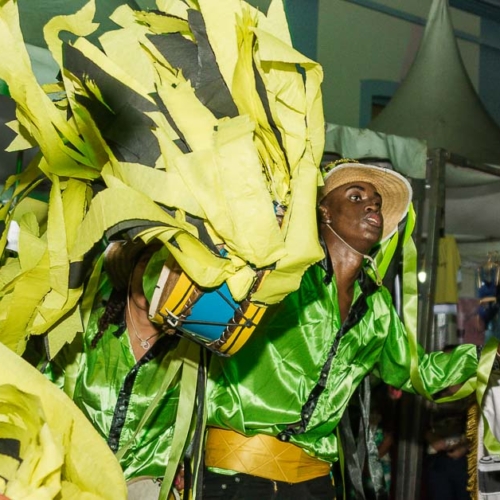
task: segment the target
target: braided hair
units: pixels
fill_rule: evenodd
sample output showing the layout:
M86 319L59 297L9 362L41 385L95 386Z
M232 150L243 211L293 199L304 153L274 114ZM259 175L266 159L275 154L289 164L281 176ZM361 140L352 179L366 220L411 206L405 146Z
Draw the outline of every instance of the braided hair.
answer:
M123 320L127 299L127 290L122 290L114 288L107 302L104 310L98 322L98 330L96 334L93 338L90 345L91 349L95 348L109 326L111 324L120 324Z
M140 241L129 241L125 243L115 242L114 246L108 249L105 264L105 269L113 288L109 297L106 303L105 308L98 322L98 330L91 342L90 348L95 348L102 337L111 324L120 325L124 320L125 308L126 308L131 276L139 260L145 251L155 250L161 247L161 243L154 243L147 245Z

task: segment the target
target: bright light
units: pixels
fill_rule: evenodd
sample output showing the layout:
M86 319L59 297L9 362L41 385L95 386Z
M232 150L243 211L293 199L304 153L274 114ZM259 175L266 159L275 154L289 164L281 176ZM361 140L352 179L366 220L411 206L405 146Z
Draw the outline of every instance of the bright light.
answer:
M427 275L425 271L419 271L417 277L418 277L418 281L422 283L426 283L425 282L427 278Z

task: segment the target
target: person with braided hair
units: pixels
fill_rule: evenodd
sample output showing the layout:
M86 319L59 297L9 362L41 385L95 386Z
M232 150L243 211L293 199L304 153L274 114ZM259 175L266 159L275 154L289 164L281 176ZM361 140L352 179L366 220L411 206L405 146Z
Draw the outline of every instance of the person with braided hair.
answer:
M80 342L74 342L49 364L47 375L55 381L60 378L65 390L101 435L118 458L129 486L129 499L158 499L168 463L172 456L172 444L178 411L182 369L172 370L172 366L180 366L187 345L194 346L191 342L166 334L148 319L148 299L145 292L153 286L148 267L157 253L164 257L161 245L145 245L141 242L113 242L105 252L104 268L86 329ZM179 467L175 483L178 489L182 487L182 467ZM193 412L187 415L188 427ZM165 381L169 377L170 383L165 387Z

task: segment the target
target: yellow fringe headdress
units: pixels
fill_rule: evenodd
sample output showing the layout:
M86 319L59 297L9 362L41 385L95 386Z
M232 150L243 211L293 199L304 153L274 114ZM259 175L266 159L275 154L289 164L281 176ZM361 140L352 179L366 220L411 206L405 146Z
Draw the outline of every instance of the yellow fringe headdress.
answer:
M0 341L22 354L29 336L47 334L49 356L53 356L84 327L96 277L88 278L91 260L102 253L104 238L141 238L146 244L154 239L163 242L185 272L201 287L214 288L226 283L235 301L246 299L261 269L271 270L250 300L263 305L276 303L297 287L306 268L323 256L317 240L315 205L324 137L321 89L322 67L293 49L281 0L273 0L266 15L241 0L157 1L158 11L136 11L125 5L118 8L110 18L120 27L99 37L100 48L85 38L94 31L95 0L91 0L75 15L53 17L44 28L45 41L60 68L61 82L41 87L33 74L20 29L16 1L7 0L0 5L0 40L4 55L0 63L0 78L4 80L16 105L16 121L10 125L18 133L9 150L20 150L38 145L40 153L24 172L10 179L5 188L14 188L12 199L0 209L0 219L6 224L0 240L0 252L5 248L9 226L15 221L19 226L19 255L5 256L0 273ZM30 193L44 179L49 179L51 187L48 204L28 198ZM63 42L58 35L63 31L75 34L73 43ZM224 256L213 249L224 248Z

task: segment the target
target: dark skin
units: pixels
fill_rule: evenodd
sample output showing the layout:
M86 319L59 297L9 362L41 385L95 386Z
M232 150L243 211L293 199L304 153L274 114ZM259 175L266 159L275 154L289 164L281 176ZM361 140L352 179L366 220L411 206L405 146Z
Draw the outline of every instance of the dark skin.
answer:
M383 229L383 219L381 211L382 199L380 195L372 184L365 182L353 182L336 188L326 195L321 201L319 206L320 220L320 231L326 245L335 273L338 290L338 297L341 321L345 321L352 303L354 291L354 284L359 275L363 262L363 255L367 254L373 246L380 241ZM327 226L334 230L336 235ZM348 245L342 242L341 237Z
M380 241L383 229L383 219L381 211L382 203L382 198L373 185L365 182L353 182L339 187L333 190L322 199L319 205L320 231L326 245L335 273L338 289L338 297L341 321L345 321L349 312L353 300L354 284L362 267L363 255L368 253L374 245ZM327 226L331 227L352 249L343 243ZM497 348L497 356L500 356L500 343Z
M157 341L158 336L150 337L159 333L158 327L150 321L148 315L149 305L143 291L142 278L148 262L152 255L157 249L156 247L151 247L144 252L140 257L132 273L129 292L129 307L126 314L126 321L130 339L131 346L136 360L138 360L147 352L140 346L140 341L136 336L131 333L135 326L141 338L145 339L149 338L148 342L152 345ZM129 318L132 314L133 322Z

